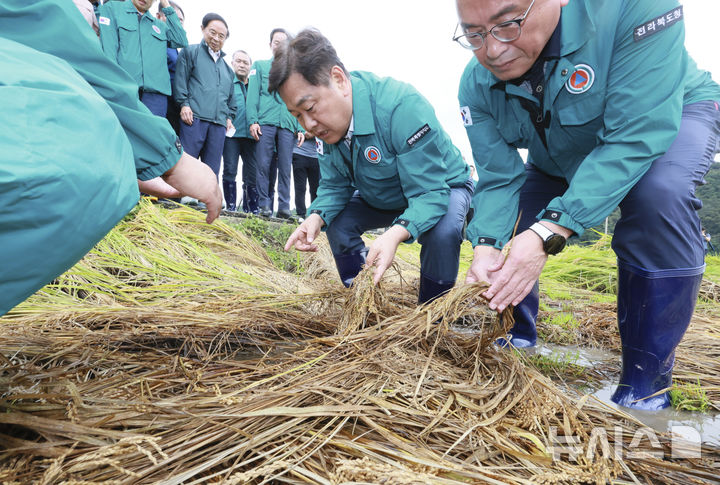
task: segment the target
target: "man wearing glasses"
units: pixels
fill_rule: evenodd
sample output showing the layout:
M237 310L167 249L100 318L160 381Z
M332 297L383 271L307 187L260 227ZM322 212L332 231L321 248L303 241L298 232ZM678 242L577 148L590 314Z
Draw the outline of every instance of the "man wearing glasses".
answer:
M699 70L684 48L683 10L676 0L637 0L619 3L609 0L456 0L460 23L453 39L475 54L462 76L459 92L461 110L480 179L473 200L475 215L466 232L474 247L474 259L466 280L491 282L486 294L492 308L500 311L513 304L516 323L509 338L516 347L535 345L539 276L548 256L562 251L567 239L597 224L619 205L623 214L614 231L613 246L618 258L618 322L623 348L623 372L612 400L621 405L656 410L670 405L666 392L647 398L671 385L674 350L689 325L705 265L697 211L702 205L694 193L713 160L720 132L720 90L707 73ZM517 217L520 222L507 259L500 251L510 243ZM517 148L528 148L527 165L519 156Z

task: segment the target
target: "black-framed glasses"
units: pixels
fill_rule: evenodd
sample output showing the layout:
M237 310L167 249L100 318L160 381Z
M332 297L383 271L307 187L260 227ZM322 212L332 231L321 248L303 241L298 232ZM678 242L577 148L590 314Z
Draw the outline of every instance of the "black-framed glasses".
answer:
M452 39L466 49L475 50L479 49L484 45L486 36L490 34L496 39L501 42L512 42L521 36L521 25L526 18L535 2L535 0L533 0L523 15L516 19L503 22L494 26L487 32L467 32L458 24Z

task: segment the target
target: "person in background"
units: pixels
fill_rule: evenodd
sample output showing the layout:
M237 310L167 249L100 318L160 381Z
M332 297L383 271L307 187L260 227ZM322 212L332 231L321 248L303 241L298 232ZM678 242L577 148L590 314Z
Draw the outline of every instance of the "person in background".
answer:
M274 177L271 171L274 152L277 153L278 205L277 218L290 218L290 183L293 147L295 142L293 131L296 124L281 101L268 92L268 78L272 59L256 61L252 66L249 76L246 117L251 137L258 141L256 151L258 200L261 216L272 216L274 202L269 193L270 180ZM287 43L289 35L283 28L274 28L270 35L270 47L274 57L279 47Z
M160 196L187 194L204 201L208 208L207 222L212 222L220 212L221 196L212 172L203 164L186 154L166 121L153 115L138 99L136 82L123 69L105 56L95 35L72 3L65 0L3 0L0 4L0 68L4 74L0 87L0 102L5 116L1 117L0 192L8 202L0 207L0 316L79 261L137 203L140 190Z
M293 153L293 170L294 192L296 214L300 222L303 222L306 217L306 198L309 189L310 198L311 202L316 199L320 176L320 171L318 159L318 150L316 142L313 135L309 133L304 133L304 143L294 146Z
M73 0L76 6L82 14L85 19L99 37L99 27L93 4L88 0Z
M168 105L166 117L176 133L179 137L180 121L180 108L172 95L168 97ZM167 63L171 84L171 90L174 86L174 80L177 60L179 53L178 49L168 45L167 50ZM179 21L184 26L185 15L182 9L175 1L169 0L169 4L175 11ZM167 18L164 14L159 4L156 16L161 22L166 22Z
M167 47L183 47L187 45L187 36L174 9L170 6L168 0L159 0L167 22L161 22L151 14L149 10L155 0L132 0L123 2L112 1L106 2L99 9L100 38L103 49L107 56L127 71L139 87L139 95L142 102L156 115L165 118L167 110L167 97L172 93L169 73L167 69Z
M321 140L318 151L321 176L317 197L310 207L310 213L288 239L285 249L295 248L302 251L316 251L315 239L324 226L342 283L348 287L365 263L375 266L374 281L378 282L393 260L399 243L417 241L422 245L419 296L419 303L431 301L452 288L457 277L464 224L473 188L470 169L439 123L432 107L413 87L390 78L380 78L368 72L347 72L330 42L318 30L306 29L287 45L277 51L269 75L269 92L279 94L289 110L307 131ZM361 236L368 229L388 227L367 249Z
M235 74L234 85L237 110L233 120L234 132L225 139L223 154L223 191L225 198L227 210L235 211L237 200L237 185L236 181L239 161L242 157L242 212L257 214L258 210L256 183L256 163L255 159L256 141L250 135L246 119L246 103L248 76L252 62L248 53L243 50L238 50L233 55L232 64Z
M217 177L219 173L226 132L234 130L232 122L237 110L234 84L235 74L223 59L225 55L222 48L229 34L229 29L225 20L217 13L209 13L204 16L201 26L203 40L198 44L191 45L181 51L177 63L175 79L175 100L180 107L180 139L185 150L192 155L198 157L211 168Z
M619 384L611 399L620 406L656 410L671 405L666 389L671 386L674 352L690 323L704 269L704 254L698 213L701 203L694 193L712 163L720 135L720 89L707 72L699 70L684 48L683 7L675 0L638 0L620 3L608 0L456 0L459 22L454 39L474 54L460 81L459 100L479 179L473 202L475 213L466 230L475 252L466 282L487 281L491 286L483 293L492 309L500 311L513 304L515 321L509 337L515 346L535 346L538 305L538 279L549 255L560 253L567 239L599 223L619 205L622 214L611 241L618 260L617 316L622 346L622 371ZM517 148L528 148L527 165L521 158ZM507 257L501 249L510 245Z

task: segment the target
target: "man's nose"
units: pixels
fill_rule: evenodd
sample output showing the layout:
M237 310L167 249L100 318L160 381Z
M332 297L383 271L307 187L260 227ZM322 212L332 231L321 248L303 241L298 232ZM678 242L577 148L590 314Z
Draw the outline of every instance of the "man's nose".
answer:
M308 115L309 114L303 114L301 121L301 123L306 130L312 132L315 127L317 126L317 122L313 117Z
M490 34L486 36L483 48L486 50L486 55L488 59L496 59L500 57L504 53L508 46L507 42L502 42L498 40Z

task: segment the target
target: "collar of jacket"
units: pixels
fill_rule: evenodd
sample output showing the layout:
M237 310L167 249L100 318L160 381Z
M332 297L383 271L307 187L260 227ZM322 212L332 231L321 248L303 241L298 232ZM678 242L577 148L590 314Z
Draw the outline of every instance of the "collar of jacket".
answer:
M125 9L127 13L132 13L136 15L140 13L132 2L133 1L126 1L125 3L127 4ZM150 10L147 10L142 16L141 18L147 16L149 17L151 21L155 18L150 14Z
M375 125L372 110L372 101L368 87L364 80L351 74L350 78L352 85L352 96L354 124L353 136L358 135L367 135L375 133Z
M210 55L209 51L209 47L203 38L200 43L202 49L208 56L212 58ZM220 52L220 58L223 58L225 55L225 53L222 49Z
M592 18L589 14L585 1L574 0L570 2L564 7L560 18L561 26L561 43L560 54L562 58L578 50L587 43L588 39L592 38L596 32L596 28ZM504 87L506 82L499 79L490 73L492 81L490 87Z

